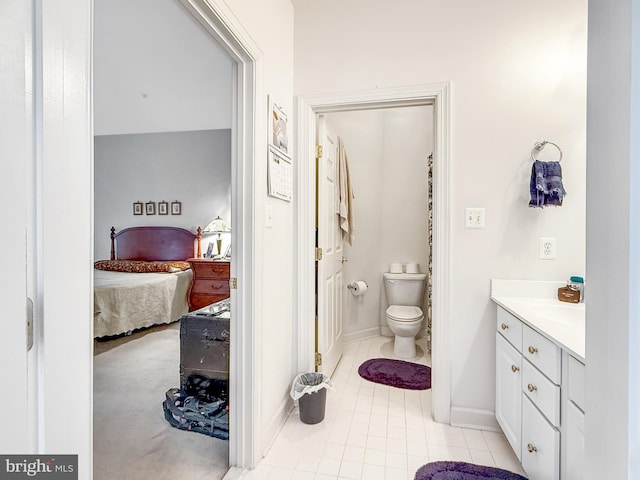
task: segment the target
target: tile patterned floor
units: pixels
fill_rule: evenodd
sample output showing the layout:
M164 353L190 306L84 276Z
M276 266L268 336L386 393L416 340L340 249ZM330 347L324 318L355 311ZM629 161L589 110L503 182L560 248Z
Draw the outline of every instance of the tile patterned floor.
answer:
M328 391L325 420L315 426L301 423L297 409L292 412L275 441L257 468L243 475L242 479L291 480L413 480L417 469L425 463L440 460L454 460L494 466L523 474L521 467L502 433L447 426L434 422L431 413L431 390L415 391L398 389L369 382L361 378L357 372L359 365L369 358L384 357L393 358L391 338L380 337L346 345L344 355L333 377L335 391ZM420 357L414 362L430 365L430 355L424 355L425 341L418 341Z

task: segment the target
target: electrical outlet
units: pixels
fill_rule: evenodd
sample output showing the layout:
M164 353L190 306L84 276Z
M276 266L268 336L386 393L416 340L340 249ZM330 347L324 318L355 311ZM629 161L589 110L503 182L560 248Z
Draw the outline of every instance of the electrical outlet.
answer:
M480 208L469 207L465 209L465 228L485 228L485 208Z
M539 258L545 260L552 260L556 259L556 237L541 237L539 240Z

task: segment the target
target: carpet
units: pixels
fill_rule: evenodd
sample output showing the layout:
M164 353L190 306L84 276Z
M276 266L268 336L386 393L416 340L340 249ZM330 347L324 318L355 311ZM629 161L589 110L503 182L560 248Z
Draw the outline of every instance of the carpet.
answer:
M228 470L228 441L174 428L165 420L162 404L168 389L179 386L180 339L179 322L169 326L155 327L126 337L97 343L94 359L94 461L93 480L123 479L128 480L174 480L178 479L201 480L220 480Z
M419 468L415 476L415 480L480 480L485 479L508 480L526 480L526 478L514 473L501 469L493 467L477 465L461 462L440 461L427 464Z
M365 361L359 368L358 371L361 377L373 382L391 386L398 388L416 390L423 390L431 388L431 370L428 366L400 360L381 358L376 358Z

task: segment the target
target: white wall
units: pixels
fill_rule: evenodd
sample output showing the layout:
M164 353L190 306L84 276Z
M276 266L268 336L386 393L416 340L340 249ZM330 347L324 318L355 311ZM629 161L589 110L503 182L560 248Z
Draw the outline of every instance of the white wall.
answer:
M260 82L257 86L256 110L257 120L255 162L253 174L254 178L254 210L245 213L253 216L256 230L254 284L254 300L256 344L255 348L257 375L255 382L259 397L256 402L256 419L260 438L256 439L258 451L264 451L277 433L291 405L289 394L291 383L295 375L295 354L297 343L296 322L293 317L293 266L292 256L294 235L293 214L293 202L287 202L266 196L267 137L267 94L289 114L289 128L292 129L293 107L293 8L289 0L272 0L258 2L254 0L227 0L226 4L262 53L259 66ZM272 208L273 227L265 227L265 213L267 204ZM295 135L290 129L289 144L291 151L295 151Z
M468 408L490 422L494 409L494 329L495 307L489 300L489 280L493 277L562 280L573 274L582 274L585 269L585 182L586 6L584 0L570 0L560 3L548 0L529 5L502 0L480 3L470 0L452 3L400 0L393 5L377 0L326 0L321 3L302 0L295 2L295 94L307 95L395 86L451 82L451 279L451 309L449 314L452 417ZM557 143L563 150L564 182L568 195L562 208L532 209L528 207L529 155L534 142L546 139ZM463 227L464 207L485 207L486 229L469 231ZM558 257L555 261L538 260L538 238L545 236L557 237ZM554 153L550 147L541 158L552 158ZM329 25L332 35L325 35Z
M131 133L228 129L231 125L232 64L228 55L177 0L95 0L94 47L95 135Z
M110 254L110 227L115 226L117 231L128 227L146 225L167 225L185 228L195 233L198 227L203 228L218 215L230 224L231 196L231 130L209 130L207 131L155 133L99 136L95 137L94 156L94 222L95 228L94 253L95 259L108 259ZM176 200L182 202L182 215L158 215L157 202L164 201L171 203ZM133 215L132 203L139 202L156 202L156 215ZM223 240L223 253L230 240L230 236L225 234ZM203 238L202 247L204 252L211 238Z
M330 113L327 117L345 143L349 161L351 183L355 197L353 201L354 225L354 240L351 246L345 243L345 256L348 260L343 267L346 283L365 279L370 289L359 298L347 293L344 298L344 325L345 341L380 334L380 325L386 325L385 311L386 305L382 275L388 269L391 262L419 262L423 272L426 272L429 252L427 234L427 156L433 151L433 107L408 107L404 108Z

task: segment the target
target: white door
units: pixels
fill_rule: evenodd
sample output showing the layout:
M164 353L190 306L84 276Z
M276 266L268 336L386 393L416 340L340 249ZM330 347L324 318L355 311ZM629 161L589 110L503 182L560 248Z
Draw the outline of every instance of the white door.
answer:
M521 375L522 361L521 354L504 339L500 334L496 332L496 418L518 459L521 459L521 428L522 408Z
M337 211L339 190L338 183L338 143L337 136L326 120L325 116L318 116L317 129L317 144L322 147L322 153L317 159L317 175L316 244L322 253L322 258L316 262L317 266L316 282L317 288L317 305L316 352L322 355L317 370L331 376L343 353L342 322L344 286L342 268L344 250L341 233L339 228Z
M0 163L0 177L5 180L0 191L0 201L3 226L2 230L3 262L5 278L0 289L0 303L2 310L0 333L0 382L6 390L0 397L0 411L5 412L0 439L0 453L5 454L23 454L32 452L35 444L32 421L33 415L29 414L29 395L26 315L27 295L27 222L29 205L30 185L28 181L29 166L33 164L31 100L29 94L32 90L31 72L27 61L31 59L32 3L19 0L0 1L0 70L3 74L0 80L0 143L2 150L2 159Z

